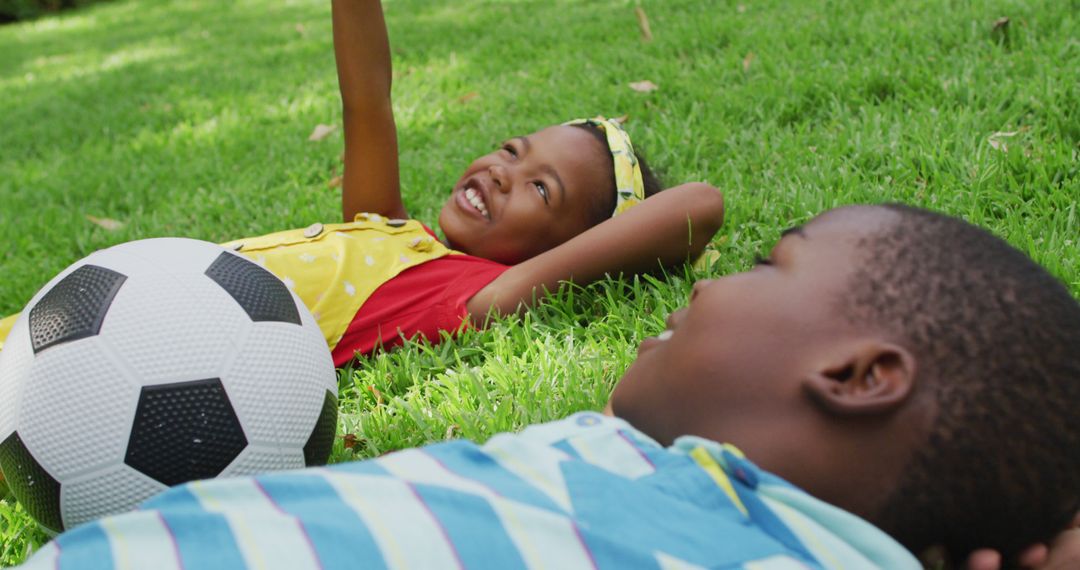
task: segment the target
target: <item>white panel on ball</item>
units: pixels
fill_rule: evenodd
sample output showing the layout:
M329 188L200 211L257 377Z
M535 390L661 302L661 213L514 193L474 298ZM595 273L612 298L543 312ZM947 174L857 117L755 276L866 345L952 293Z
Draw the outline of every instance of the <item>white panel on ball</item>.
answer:
M297 336L295 326L281 323L257 323L248 336L239 358L232 362L223 378L249 442L263 444L274 442L301 447L305 444L323 405L326 390L337 393L336 378L329 353L313 350L316 343L327 345L321 335L316 339L313 335ZM272 369L292 381L270 383L265 380Z
M294 334L295 326L283 323L256 323L240 353L244 356L234 361L224 375L223 381L250 442L263 444L273 442L300 447L304 445L321 411L326 389L336 394L336 377L329 352L315 350L316 345L326 346L322 336L311 334L300 337ZM275 373L291 378L289 382L270 383L265 381L266 375ZM314 328L312 334L320 329Z
M119 464L63 483L61 490L61 509L65 528L72 528L77 525L110 514L122 513L136 508L141 502L166 489L166 486L138 472L123 464Z
M29 335L26 316L22 314L9 333L3 349L0 353L0 441L4 440L14 431L17 421L17 402L24 384L18 375L24 374L29 370L33 355L28 336Z
M303 468L305 464L303 453L299 446L292 448L250 445L223 471L222 476L235 476L262 473L271 471Z
M33 366L25 381L19 416L19 432L25 445L54 478L62 481L122 461L138 393L138 386L129 380L99 349L100 337L93 337L53 347L37 354ZM87 415L86 410L94 410L93 415Z
M209 279L200 279L198 275L181 280L169 275L155 274L134 274L122 287L102 328L102 335L118 354L122 354L137 383L144 385L217 377L228 355L234 354L239 348L234 339L244 335L250 323L245 313Z
M193 275L201 273L212 264L225 248L205 241L183 238L152 238L123 244L124 254L140 260L144 266L156 266L155 272L162 272L177 275Z

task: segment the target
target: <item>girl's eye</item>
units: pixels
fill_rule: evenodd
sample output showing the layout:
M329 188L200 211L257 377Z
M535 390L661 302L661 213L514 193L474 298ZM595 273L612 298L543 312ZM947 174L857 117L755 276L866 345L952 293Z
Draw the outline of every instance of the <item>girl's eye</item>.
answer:
M549 192L546 186L543 182L535 182L534 184L538 192L544 200L548 204L549 196Z
M765 265L769 266L773 265L772 259L768 257L764 257L760 255L755 255L754 265Z
M517 158L518 155L517 152L512 145L508 144L503 145L502 150L506 151L512 158Z

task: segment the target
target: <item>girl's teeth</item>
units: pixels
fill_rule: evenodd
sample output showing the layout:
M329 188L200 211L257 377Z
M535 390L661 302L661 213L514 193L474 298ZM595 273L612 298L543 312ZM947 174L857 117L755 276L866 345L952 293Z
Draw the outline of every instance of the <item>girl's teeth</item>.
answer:
M465 192L466 199L483 214L487 217L487 209L482 199L474 189L468 188Z
M656 337L658 340L665 341L669 339L673 335L673 331L669 330L665 330Z

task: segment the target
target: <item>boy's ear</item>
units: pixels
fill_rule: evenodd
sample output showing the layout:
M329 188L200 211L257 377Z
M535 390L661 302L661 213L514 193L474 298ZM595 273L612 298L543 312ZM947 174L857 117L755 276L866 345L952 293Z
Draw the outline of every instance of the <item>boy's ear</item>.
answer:
M875 415L892 412L901 406L914 389L916 369L915 359L909 351L895 344L878 341L865 341L842 348L837 360L810 374L803 379L802 388L816 404L831 414L848 416Z

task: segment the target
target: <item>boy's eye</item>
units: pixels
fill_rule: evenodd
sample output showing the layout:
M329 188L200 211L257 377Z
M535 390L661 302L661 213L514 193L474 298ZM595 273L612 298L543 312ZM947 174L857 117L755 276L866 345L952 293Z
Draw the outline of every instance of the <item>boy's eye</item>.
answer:
M544 200L548 204L549 196L549 192L546 186L543 182L535 182L534 184L538 192Z
M768 257L764 257L760 255L755 255L754 265L765 265L769 266L773 265L772 259Z
M511 157L516 158L518 154L514 147L508 143L503 145L502 150L506 151Z

